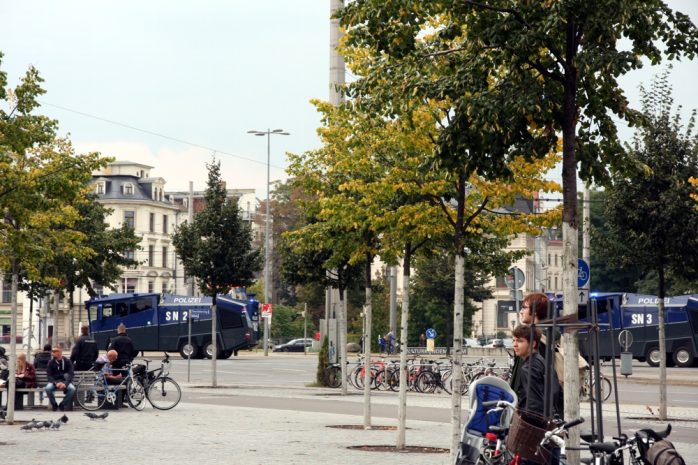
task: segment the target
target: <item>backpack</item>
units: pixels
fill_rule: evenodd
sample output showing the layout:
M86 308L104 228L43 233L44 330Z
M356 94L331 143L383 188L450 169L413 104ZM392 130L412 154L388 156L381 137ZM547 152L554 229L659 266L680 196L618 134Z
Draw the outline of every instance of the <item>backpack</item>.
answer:
M645 461L650 465L686 465L686 463L670 441L665 440L661 440L654 443L649 449L646 454Z

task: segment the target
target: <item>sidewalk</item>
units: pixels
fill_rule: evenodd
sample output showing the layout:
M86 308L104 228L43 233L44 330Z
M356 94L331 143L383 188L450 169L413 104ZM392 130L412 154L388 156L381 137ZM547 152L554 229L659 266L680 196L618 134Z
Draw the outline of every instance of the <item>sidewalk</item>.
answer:
M269 465L278 464L318 465L336 464L367 465L396 460L401 464L449 464L449 454L384 453L350 450L346 447L368 444L394 445L397 431L329 429L329 425L358 425L363 421L361 416L188 403L184 401L170 411L156 411L149 406L142 412L125 409L111 412L105 421L91 421L79 411L69 412L69 422L58 431L23 432L19 429L21 425L0 425L0 453L4 463L30 463L40 465L72 465L92 462L97 453L110 463L117 456L120 463L161 463L196 465L228 463ZM209 389L183 385L184 394L195 391L214 400L227 393L234 395L240 394L293 399L331 399L338 402L363 402L360 395L339 397L336 390L272 388L258 389ZM408 420L407 445L449 448L450 424L431 421L416 421ZM450 398L443 396L422 396L409 397L410 405L438 408L450 408ZM16 420L55 420L61 415L45 410L26 410L17 413ZM698 438L695 444L674 443L688 463L698 463ZM684 418L698 429L698 409L681 409L681 413L670 411L671 416ZM372 396L372 403L391 405L397 402L396 396ZM623 407L624 414L649 415L641 406ZM380 418L373 420L373 425L396 425L395 420ZM632 429L647 426L660 427L660 422L651 422L645 425L633 424ZM610 417L613 413L613 405L603 407Z

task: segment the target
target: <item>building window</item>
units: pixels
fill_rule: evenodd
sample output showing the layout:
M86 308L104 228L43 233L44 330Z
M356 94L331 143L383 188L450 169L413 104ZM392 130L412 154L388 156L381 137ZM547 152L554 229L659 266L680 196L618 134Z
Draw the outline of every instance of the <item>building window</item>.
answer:
M168 234L168 215L163 215L163 234Z
M162 247L162 267L164 268L168 266L167 263L167 261L168 247Z
M165 280L162 284L162 293L165 294L168 292L168 284Z
M554 257L555 266L557 267L558 265L558 256L556 253Z
M127 259L131 260L135 260L135 253L133 249L129 249L124 252L124 257Z
M154 281L148 281L148 293L153 293L154 291Z
M154 245L149 245L148 248L148 266L153 267L154 265Z
M124 214L124 224L126 224L129 228L134 229L135 229L135 212L133 211L125 211Z
M551 264L551 254L548 254L548 266L552 265Z
M559 277L555 276L554 281L555 285L554 290L557 291L558 289L558 278Z
M137 282L137 278L125 278L123 279L122 280L122 288L123 292L128 293L134 293L136 290Z
M129 183L127 183L123 185L123 191L124 195L133 195L134 191L134 189L133 184Z
M105 183L103 182L100 182L96 183L96 191L95 189L96 194L100 194L100 195L105 193Z
M150 213L149 216L149 232L153 233L154 231L155 233L155 213Z

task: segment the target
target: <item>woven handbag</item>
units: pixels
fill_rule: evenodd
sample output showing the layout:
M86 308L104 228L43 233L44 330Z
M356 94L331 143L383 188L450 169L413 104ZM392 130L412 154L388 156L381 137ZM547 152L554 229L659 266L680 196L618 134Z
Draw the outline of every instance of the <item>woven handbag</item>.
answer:
M528 411L517 410L514 414L506 441L506 447L510 452L519 454L524 459L542 465L549 463L551 456L551 452L544 448L539 448L539 445L543 439L547 430L548 423L544 417L536 413Z

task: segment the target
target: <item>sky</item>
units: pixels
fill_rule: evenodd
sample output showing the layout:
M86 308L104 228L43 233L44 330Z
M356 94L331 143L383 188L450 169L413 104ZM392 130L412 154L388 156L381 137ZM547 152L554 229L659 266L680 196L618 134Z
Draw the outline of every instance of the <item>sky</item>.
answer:
M3 21L0 30L0 51L5 53L1 67L7 74L13 87L29 66L34 65L45 80L42 113L59 121L61 135L69 134L77 152L98 151L107 156L152 165L151 175L165 178L167 191L186 190L191 180L196 190L204 190L207 176L206 164L216 155L229 188L256 189L259 199L265 196L267 139L247 134L248 130L285 129L291 136L271 136L271 180L285 179L286 152L300 153L320 146L316 131L321 121L310 99L329 100L329 0L148 0L111 2L88 0L0 0ZM676 102L682 104L686 113L698 106L698 60L691 62L676 62L670 78ZM639 107L639 84L649 85L653 76L665 68L646 67L621 79L633 106ZM698 23L698 0L671 0L668 5L688 14ZM632 132L623 129L620 133L628 139ZM553 180L560 177L559 173L550 173Z

